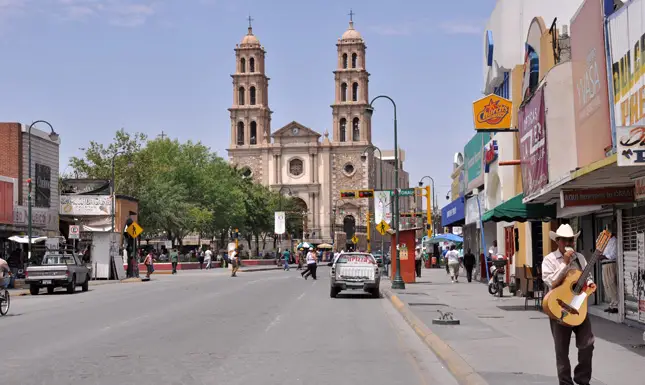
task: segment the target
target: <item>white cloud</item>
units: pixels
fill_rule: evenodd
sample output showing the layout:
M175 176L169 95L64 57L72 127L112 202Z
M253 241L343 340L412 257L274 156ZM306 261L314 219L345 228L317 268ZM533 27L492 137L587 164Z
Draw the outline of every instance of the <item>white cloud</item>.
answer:
M112 25L130 27L138 26L143 24L151 17L155 14L155 9L151 0L57 0L57 4L58 10L64 19L78 21L85 21L95 18L106 20Z

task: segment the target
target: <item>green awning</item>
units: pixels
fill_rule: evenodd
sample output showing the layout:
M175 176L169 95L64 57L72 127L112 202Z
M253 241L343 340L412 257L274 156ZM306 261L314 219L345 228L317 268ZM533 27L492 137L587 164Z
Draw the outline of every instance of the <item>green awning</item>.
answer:
M503 221L508 222L518 221L516 222L525 222L529 220L534 220L547 221L557 218L556 209L555 205L532 204L525 204L522 202L524 197L523 192L507 201L488 211L482 215L482 222L490 221L497 222Z

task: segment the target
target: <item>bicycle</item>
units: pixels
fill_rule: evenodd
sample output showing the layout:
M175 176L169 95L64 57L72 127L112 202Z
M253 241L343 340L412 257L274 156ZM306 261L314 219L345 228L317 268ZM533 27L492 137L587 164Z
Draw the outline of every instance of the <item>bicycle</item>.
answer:
M0 315L3 316L7 314L9 310L10 306L10 295L7 289L11 278L9 275L8 277L4 277L3 284L0 288Z

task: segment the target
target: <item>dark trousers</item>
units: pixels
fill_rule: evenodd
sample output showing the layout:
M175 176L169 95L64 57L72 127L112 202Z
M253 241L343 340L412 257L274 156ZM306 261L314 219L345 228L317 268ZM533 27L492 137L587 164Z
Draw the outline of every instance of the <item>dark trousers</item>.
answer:
M421 277L421 272L423 260L415 260L415 269L416 275L417 277Z
M574 327L563 326L554 320L550 320L550 324L555 346L556 361L559 383L561 385L575 385L573 384L585 385L589 384L592 376L592 359L595 340L590 320L588 316L581 325ZM576 346L578 350L578 365L575 367L573 380L571 376L571 366L569 358L569 350L572 331L576 336Z
M201 257L197 260L199 261L200 270L202 270L203 269L204 259L205 258Z
M176 274L177 272L177 266L178 262L172 262L172 274Z
M465 267L467 275L467 280L468 282L472 282L472 274L474 266L472 265L465 265Z
M317 268L317 264L313 263L307 265L307 269L305 271L303 275L305 278L311 275L314 280L318 279L317 278L316 273Z

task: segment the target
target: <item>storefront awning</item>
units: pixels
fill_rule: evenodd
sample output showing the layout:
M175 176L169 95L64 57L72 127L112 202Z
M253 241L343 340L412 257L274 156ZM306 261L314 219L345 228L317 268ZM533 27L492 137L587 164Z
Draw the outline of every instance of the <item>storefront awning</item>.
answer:
M542 204L524 204L523 201L524 195L522 193L518 195L490 210L483 214L482 219L483 222L489 221L498 222L511 222L515 221L520 222L525 222L529 220L540 220L545 221L557 218L556 217L556 207L552 205L550 206L546 206Z
M442 217L441 215L442 224L441 222L442 227L450 226L455 224L459 225L463 223L465 219L464 204L464 197L459 197L444 207L441 211Z

